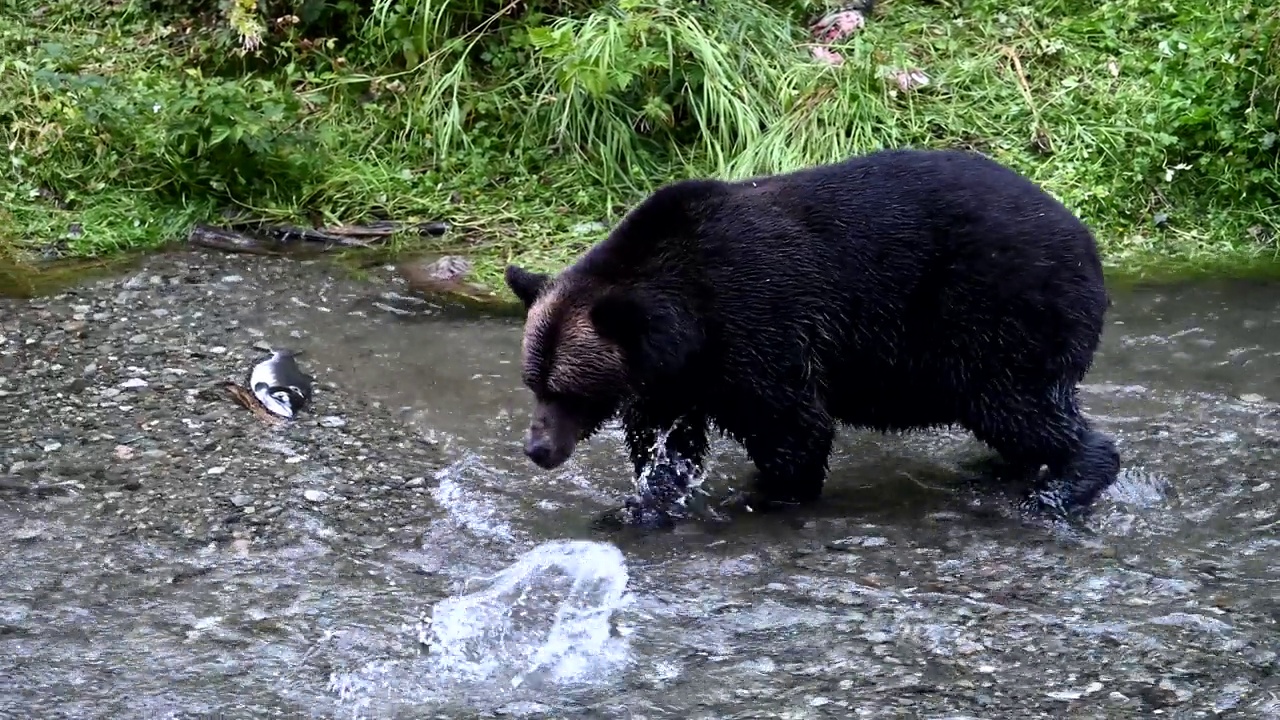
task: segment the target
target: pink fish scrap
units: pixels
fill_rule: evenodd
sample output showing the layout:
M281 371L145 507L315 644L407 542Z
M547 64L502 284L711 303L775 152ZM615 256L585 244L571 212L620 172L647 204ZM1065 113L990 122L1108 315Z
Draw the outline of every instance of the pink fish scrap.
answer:
M811 53L815 59L834 65L843 64L843 57L838 53L824 46L845 39L864 26L866 21L862 11L848 9L830 13L813 24L810 29L814 37L820 44L810 46Z

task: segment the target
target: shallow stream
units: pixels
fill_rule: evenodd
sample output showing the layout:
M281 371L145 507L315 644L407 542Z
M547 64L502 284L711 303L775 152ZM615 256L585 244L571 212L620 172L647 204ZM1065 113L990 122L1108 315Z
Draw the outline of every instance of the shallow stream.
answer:
M320 265L193 255L157 258L134 274L50 299L0 302L1 475L49 492L0 492L0 717L539 717L607 718L1092 717L1280 717L1280 477L1280 286L1224 283L1118 292L1098 364L1083 392L1086 409L1120 444L1125 470L1082 534L1021 523L1004 497L962 484L962 463L986 452L963 432L897 437L842 431L822 506L783 514L735 515L728 523L686 521L669 530L600 531L592 523L632 488L617 431L604 432L557 472L537 471L519 450L531 400L518 381L519 324L512 319L478 319L398 296L393 283L334 279ZM220 376L248 370L255 342L293 345L322 383L314 414L290 426L268 427L206 388ZM740 448L721 441L708 485L713 497L749 476Z

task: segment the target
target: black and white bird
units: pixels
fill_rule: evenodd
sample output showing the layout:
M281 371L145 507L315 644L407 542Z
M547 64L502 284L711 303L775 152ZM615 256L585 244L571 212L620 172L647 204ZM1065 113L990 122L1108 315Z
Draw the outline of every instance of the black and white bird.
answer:
M251 372L249 380L250 389L266 409L276 415L291 419L301 410L312 397L314 378L302 372L294 359L300 354L289 350L273 350L271 357L257 364Z

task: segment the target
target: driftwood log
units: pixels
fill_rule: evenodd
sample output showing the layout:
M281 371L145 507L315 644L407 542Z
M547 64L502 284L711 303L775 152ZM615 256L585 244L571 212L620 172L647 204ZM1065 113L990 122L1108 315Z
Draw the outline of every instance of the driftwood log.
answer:
M349 225L326 228L322 230L295 226L260 223L239 223L234 226L219 227L206 225L196 225L189 234L187 242L195 246L223 251L267 255L306 254L322 253L335 248L375 248L398 232L415 232L423 236L441 236L451 228L446 222L398 223L390 221L382 221L368 225Z

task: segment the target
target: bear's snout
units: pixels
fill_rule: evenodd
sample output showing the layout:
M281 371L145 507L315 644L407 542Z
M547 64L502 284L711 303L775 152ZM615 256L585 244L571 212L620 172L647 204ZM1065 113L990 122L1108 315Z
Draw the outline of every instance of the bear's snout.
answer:
M537 436L531 434L525 444L524 452L531 461L541 468L548 470L554 469L564 463L571 453L571 449L567 450L558 446L545 436Z
M550 470L558 467L567 461L576 448L576 425L561 409L550 403L539 403L535 410L533 420L526 435L524 450L527 457L540 468Z

